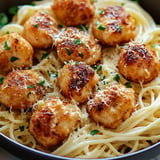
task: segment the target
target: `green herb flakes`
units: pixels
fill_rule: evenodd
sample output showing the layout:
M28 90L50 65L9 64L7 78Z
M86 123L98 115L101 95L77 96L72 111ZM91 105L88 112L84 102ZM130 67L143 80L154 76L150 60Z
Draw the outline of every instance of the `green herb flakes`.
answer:
M4 77L0 77L0 84L2 84L4 79Z
M79 63L80 62L75 62L75 65L78 65Z
M24 126L19 126L20 131L24 131Z
M104 14L104 10L102 10L97 13L101 15L102 14Z
M32 84L26 87L29 89L34 88L37 86Z
M126 3L121 3L121 6L124 6L125 4Z
M78 45L82 42L78 39L74 39L74 44L76 45Z
M132 86L130 82L126 82L125 85L127 88L132 88Z
M34 27L37 28L38 28L38 24L34 24Z
M9 48L7 41L4 42L4 47L6 50L10 50L10 46Z
M102 65L101 65L97 68L97 72L101 71L102 69Z
M65 48L69 56L70 55L73 53L69 48Z
M30 98L28 97L32 94L31 93L30 91L27 95L27 98Z
M115 29L120 33L122 33L122 26L115 26Z
M10 60L10 62L14 62L18 60L20 58L12 56Z
M50 53L51 52L46 52L48 53L43 53L41 59L42 60L46 58Z
M51 76L51 74L49 70L47 70L47 73L50 78Z
M88 27L85 25L78 25L79 30L82 31L88 31Z
M100 24L98 27L98 29L104 31L106 28L102 25Z
M99 130L95 130L97 129L93 130L89 133L92 135L95 135L99 133Z
M120 77L119 74L116 74L113 79L117 81L118 83L120 81Z
M41 80L38 84L42 86L44 86L45 80Z
M54 77L57 78L58 78L58 72L56 72L58 71L54 72Z
M58 24L58 28L62 28L64 27L60 24Z

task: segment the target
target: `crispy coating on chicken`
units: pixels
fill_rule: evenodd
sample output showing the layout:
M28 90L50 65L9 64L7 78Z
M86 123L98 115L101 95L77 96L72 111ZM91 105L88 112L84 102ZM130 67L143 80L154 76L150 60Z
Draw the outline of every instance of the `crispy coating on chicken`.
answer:
M132 17L130 15L122 6L110 6L106 8L99 11L99 12L94 19L92 26L92 30L93 34L101 43L113 46L119 44L123 42L127 42L134 39L135 37L135 19Z
M45 89L43 85L44 81L42 79L35 71L29 70L16 70L18 71L13 71L8 74L5 78L3 82L4 83L0 85L0 103L5 105L7 107L14 109L24 109L32 107L32 105L42 98L45 93Z
M51 16L44 12L40 12L38 11L25 22L24 27L23 36L26 40L30 42L33 47L38 48L44 48L51 47L53 45L54 41L55 35L58 34L58 25L57 23Z
M96 84L97 84L99 80L99 76L96 73L90 66L86 65L86 63L82 62L75 62L71 61L70 63L64 65L64 67L59 71L58 80L58 84L61 91L64 96L71 99L72 98L76 100L78 102L82 103L88 100L88 99L91 94L92 88L94 88Z
M144 45L146 44L142 44L135 42L131 42L127 44L121 49L121 53L118 64L119 72L127 79L136 82L140 82L145 83L149 82L158 76L160 69L160 63L157 56L156 55L155 51L150 48L148 48Z
M58 55L61 61L63 62L71 60L78 61L83 61L90 65L94 64L101 59L101 53L102 55L101 47L98 43L94 38L94 37L89 35L88 33L81 31L80 31L76 28L70 27L65 30L61 31L61 32L55 42L57 50Z
M33 53L33 49L31 45L22 37L16 33L9 33L11 34L7 34L0 37L0 72L3 73L7 73L13 69L20 68L22 69L23 68L27 67L32 66Z
M39 144L48 149L51 148L56 145L69 136L69 135L76 127L78 123L81 119L81 113L80 109L76 106L65 101L63 101L58 98L52 97L53 98L49 98L46 100L38 103L36 109L31 118L29 125L29 130L31 133L35 138Z
M105 89L97 91L97 93L90 99L88 103L87 110L90 116L95 122L100 124L108 128L116 128L124 121L131 116L132 112L134 111L135 105L134 90L131 88L126 88L125 86L118 84L112 84L114 85L107 86Z
M85 24L91 21L94 15L94 8L92 0L54 0L54 4L52 6L53 11L57 17L61 22L62 23L68 26L75 26L79 24Z

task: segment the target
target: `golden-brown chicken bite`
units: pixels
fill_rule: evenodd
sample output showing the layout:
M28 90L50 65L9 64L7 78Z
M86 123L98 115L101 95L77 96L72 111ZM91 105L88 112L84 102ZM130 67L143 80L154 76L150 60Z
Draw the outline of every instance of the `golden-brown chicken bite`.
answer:
M52 97L53 98L48 98L47 100L40 102L37 105L36 110L31 117L31 119L29 125L29 130L33 136L34 136L38 143L42 145L43 147L48 149L51 148L56 145L69 136L69 135L76 127L80 121L81 119L81 113L80 109L76 106L65 101L63 101L58 98Z
M74 26L80 24L85 24L91 21L94 15L94 10L93 1L91 0L54 0L54 4L52 6L53 11L58 19L64 24L68 26Z
M33 53L33 49L31 45L22 37L16 33L9 33L11 34L7 34L0 37L0 72L2 73L6 73L12 70L12 69L19 68L23 68L28 67L32 65Z
M58 55L58 56L62 62L68 61L70 60L79 61L83 61L90 65L94 64L101 59L101 47L98 43L94 38L94 37L83 31L79 31L77 28L71 27L64 30L63 29L57 37L55 43Z
M3 82L4 83L0 85L0 103L6 106L7 107L14 109L24 109L32 107L32 105L42 98L45 93L45 89L44 85L45 81L34 71L30 70L16 70L18 71L13 71L8 74L5 78Z
M146 44L141 44L137 42L131 42L123 46L121 50L121 54L118 63L119 72L127 79L131 81L142 83L146 83L152 80L158 76L160 69L160 63L157 56L156 55L155 51L150 48L148 48L144 45Z
M64 65L64 67L59 71L58 78L58 84L63 95L66 97L71 99L72 98L78 102L82 103L88 100L92 90L98 82L99 81L99 77L96 73L90 66L86 65L86 63L82 62L76 62L70 61L70 63Z
M92 26L92 30L93 34L101 43L109 45L115 45L119 44L123 42L127 42L134 39L135 37L135 19L121 6L110 6L104 9L101 9L97 15L94 19Z
M116 128L124 121L131 116L131 115L135 108L135 104L134 91L132 88L126 88L125 86L118 84L114 84L109 86L108 87L107 85L105 89L97 91L95 94L88 102L87 110L90 116L95 122L100 124L108 128Z
M38 48L45 48L50 47L52 46L54 42L54 38L55 36L58 32L58 25L57 23L51 16L44 12L40 12L38 11L25 22L24 27L23 36L26 40L30 42L33 47Z

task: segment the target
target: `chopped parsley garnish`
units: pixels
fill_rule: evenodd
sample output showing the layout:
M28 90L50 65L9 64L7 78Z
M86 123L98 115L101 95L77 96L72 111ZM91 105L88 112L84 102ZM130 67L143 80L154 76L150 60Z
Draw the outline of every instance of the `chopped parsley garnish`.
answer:
M84 45L85 45L86 48L87 46L87 44L85 42L80 42Z
M6 34L9 34L11 32L7 31L6 30Z
M101 14L99 15L104 14L104 10L101 10L101 12L100 10L98 14Z
M82 41L78 39L74 39L74 43L75 45L79 45L81 42Z
M103 25L99 25L98 28L100 30L104 31L106 29Z
M82 59L84 55L83 54L83 53L80 53L79 55Z
M99 133L99 130L95 130L97 129L93 130L89 133L92 135L95 135Z
M70 55L73 53L69 48L65 48L69 56Z
M18 6L14 6L10 7L8 12L10 13L8 14L16 15L19 9Z
M19 126L20 131L24 131L24 126Z
M28 69L32 69L31 65L30 67L29 65Z
M119 74L116 74L113 79L117 81L118 83L120 81L120 77Z
M82 31L88 31L88 27L85 25L78 25L79 30Z
M6 40L4 43L4 46L6 50L10 50L10 46L9 48L8 44Z
M44 86L45 80L41 80L38 84L42 86Z
M50 53L51 52L46 52L48 53L43 53L41 59L42 60L46 58Z
M149 46L152 48L153 48L157 47L154 45Z
M125 4L126 3L121 3L121 6L124 6Z
M54 75L55 78L59 77L58 76L58 72L55 72Z
M62 28L64 27L60 24L58 24L58 28Z
M98 67L95 63L93 66L92 64L92 67L95 71Z
M38 24L34 24L34 27L37 28L38 28Z
M0 84L2 84L4 79L4 77L0 77Z
M102 69L102 65L101 65L97 68L97 72L101 71Z
M32 85L30 85L28 86L26 87L30 89L32 88Z
M27 95L28 99L31 93L30 91Z
M122 31L122 26L115 26L115 28L120 34Z
M79 63L80 62L75 62L75 65L78 65Z
M48 76L51 77L51 74L49 70L47 70Z
M32 84L26 87L30 89L32 88L35 88L37 86Z
M126 81L125 86L128 88L132 88L132 87L131 83L127 82Z
M0 13L0 29L6 24L8 23L8 18L6 14L4 13Z
M12 56L10 60L10 62L14 62L20 58Z
M102 78L101 76L101 80L104 80L106 77L104 74Z

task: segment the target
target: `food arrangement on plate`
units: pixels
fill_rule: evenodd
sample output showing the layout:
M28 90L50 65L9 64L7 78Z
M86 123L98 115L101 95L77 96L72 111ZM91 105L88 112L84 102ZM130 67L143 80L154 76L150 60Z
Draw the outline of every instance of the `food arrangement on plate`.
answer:
M160 29L149 14L141 8L138 2L127 0L99 0L95 1L91 0L44 0L40 1L36 1L29 5L19 6L16 14L10 23L4 24L0 30L0 132L12 139L22 144L41 151L60 156L74 158L110 158L137 151L152 145L160 140L160 73L160 63L159 59L160 55L160 44L159 39Z

